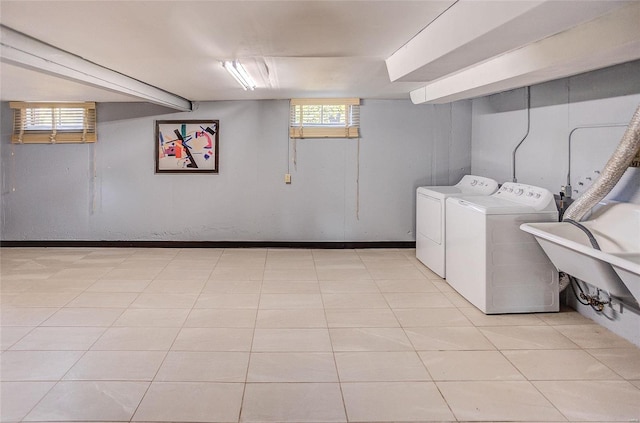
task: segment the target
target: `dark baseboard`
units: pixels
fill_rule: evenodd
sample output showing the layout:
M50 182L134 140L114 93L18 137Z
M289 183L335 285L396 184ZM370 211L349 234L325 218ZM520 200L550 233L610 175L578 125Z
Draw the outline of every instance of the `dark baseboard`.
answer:
M281 248L322 249L359 249L382 248L415 248L415 241L397 241L347 242L311 242L289 241L96 241L64 240L44 240L40 241L30 240L19 241L15 240L0 241L0 247L59 247L96 248Z

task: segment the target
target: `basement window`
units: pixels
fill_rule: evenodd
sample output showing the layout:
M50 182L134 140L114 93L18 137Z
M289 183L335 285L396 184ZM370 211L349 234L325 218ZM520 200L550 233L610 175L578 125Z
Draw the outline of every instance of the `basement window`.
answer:
M290 106L290 129L289 133L291 138L359 138L359 112L360 98L334 98L332 99L291 99Z
M14 111L14 124L12 138L12 143L83 143L96 142L96 108L94 102L72 103L10 102L10 106Z

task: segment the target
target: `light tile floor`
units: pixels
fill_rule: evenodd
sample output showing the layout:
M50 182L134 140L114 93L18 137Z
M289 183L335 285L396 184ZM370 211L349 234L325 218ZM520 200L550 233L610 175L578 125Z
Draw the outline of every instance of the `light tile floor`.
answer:
M161 249L6 248L1 250L0 421L290 422L471 421L638 421L640 414L640 349L570 310L549 314L486 316L469 304L444 282L415 259L415 250Z

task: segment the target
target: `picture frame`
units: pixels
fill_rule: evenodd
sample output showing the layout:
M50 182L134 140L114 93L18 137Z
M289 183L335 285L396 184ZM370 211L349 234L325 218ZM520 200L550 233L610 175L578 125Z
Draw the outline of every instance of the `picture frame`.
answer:
M156 122L155 135L155 173L219 173L219 120L160 120Z

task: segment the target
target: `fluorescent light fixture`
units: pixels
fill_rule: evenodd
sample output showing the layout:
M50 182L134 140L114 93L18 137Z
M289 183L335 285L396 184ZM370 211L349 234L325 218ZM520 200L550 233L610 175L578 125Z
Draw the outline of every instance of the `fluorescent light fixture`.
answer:
M243 88L245 90L253 90L256 88L256 84L253 79L248 73L241 63L237 60L233 61L224 61L222 65L236 80Z

